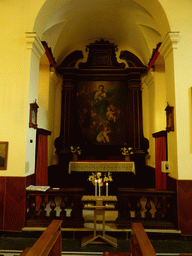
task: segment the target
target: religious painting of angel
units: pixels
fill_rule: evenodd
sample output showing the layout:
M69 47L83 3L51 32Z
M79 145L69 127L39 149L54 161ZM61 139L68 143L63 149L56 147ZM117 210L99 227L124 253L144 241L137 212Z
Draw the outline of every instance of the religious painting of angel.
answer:
M125 139L126 127L126 83L117 81L79 81L77 88L77 115L78 125L80 129L80 135L84 143L105 144L120 144L124 143Z

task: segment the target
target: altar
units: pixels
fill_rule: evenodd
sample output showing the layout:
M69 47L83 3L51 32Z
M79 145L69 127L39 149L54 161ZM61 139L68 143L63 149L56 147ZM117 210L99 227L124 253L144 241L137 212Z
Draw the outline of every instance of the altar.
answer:
M73 161L69 162L69 174L71 174L71 172L131 172L135 174L136 174L135 169L135 163L131 161L130 162L122 161L102 161L96 160L98 161Z

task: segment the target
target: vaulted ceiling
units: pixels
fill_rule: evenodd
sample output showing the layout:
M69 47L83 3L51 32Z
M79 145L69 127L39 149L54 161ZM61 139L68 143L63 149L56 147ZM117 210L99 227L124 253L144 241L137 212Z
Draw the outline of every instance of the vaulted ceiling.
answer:
M144 65L147 65L152 54L153 50L162 39L158 25L150 12L136 1L132 0L72 0L68 1L63 1L64 4L62 5L50 15L42 34L42 39L46 41L49 47L51 47L53 55L58 66L68 54L75 50L80 50L85 51L86 45L87 45L101 39L108 40L118 46L118 51L126 50L130 51L140 58Z

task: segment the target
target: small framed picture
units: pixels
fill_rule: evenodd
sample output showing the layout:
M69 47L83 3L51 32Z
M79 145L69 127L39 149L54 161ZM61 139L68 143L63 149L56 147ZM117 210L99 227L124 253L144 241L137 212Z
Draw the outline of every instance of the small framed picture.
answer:
M166 114L167 125L166 130L167 132L172 131L174 131L174 107L167 105L166 110L165 108Z
M0 170L6 170L7 168L7 164L8 148L8 142L0 142Z
M37 129L37 111L39 107L37 103L35 102L36 103L31 103L30 106L30 114L29 127L32 128Z

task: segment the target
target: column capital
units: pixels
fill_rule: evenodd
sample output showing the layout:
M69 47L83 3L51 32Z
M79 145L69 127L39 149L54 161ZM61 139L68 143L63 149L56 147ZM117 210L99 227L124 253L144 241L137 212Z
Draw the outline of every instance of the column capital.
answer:
M178 48L178 44L180 40L180 32L169 32L165 37L159 49L160 54L166 59L166 58L173 49L177 49Z
M35 32L27 32L25 33L26 35L27 49L32 51L36 56L38 59L39 61L41 57L45 52L44 46L42 44L39 38Z
M142 89L141 87L142 91L146 85L146 88L148 88L153 84L155 83L154 78L155 80L154 76L154 72L153 71L149 71L147 75L148 76L145 76L142 80Z
M60 82L60 78L58 76L56 72L50 72L50 83L54 84L55 86Z

